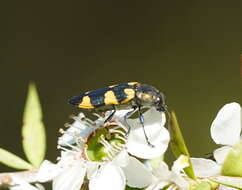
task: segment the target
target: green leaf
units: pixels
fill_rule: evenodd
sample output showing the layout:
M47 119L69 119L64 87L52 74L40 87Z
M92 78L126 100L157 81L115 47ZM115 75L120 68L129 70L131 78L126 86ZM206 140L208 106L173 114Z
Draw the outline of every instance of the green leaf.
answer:
M171 147L172 151L176 158L183 154L184 155L188 157L189 166L185 168L184 167L184 171L190 178L195 179L196 179L192 165L190 158L190 156L187 148L183 137L177 120L176 116L174 111L172 111L170 115L170 120L169 129L171 137Z
M211 190L211 187L209 183L207 182L202 182L198 184L191 190Z
M240 189L242 189L242 179L241 177L237 177L223 176L217 176L219 177L214 177L211 179L210 180L217 183L230 187Z
M28 93L27 100L25 107L23 119L23 126L22 131L23 141L23 145L24 151L28 160L32 163L34 167L38 168L43 160L45 155L46 143L45 127L42 121L42 113L40 104L36 88L34 84L30 84L29 87Z
M231 151L230 151L226 157L226 158L222 166L222 172L221 170L222 175L231 176L235 176L242 177L242 140L239 144L235 145Z
M25 169L29 170L33 168L33 166L19 157L12 153L11 153L8 151L1 148L0 149L0 163L2 163L8 166L9 167L11 167L16 169L27 170Z

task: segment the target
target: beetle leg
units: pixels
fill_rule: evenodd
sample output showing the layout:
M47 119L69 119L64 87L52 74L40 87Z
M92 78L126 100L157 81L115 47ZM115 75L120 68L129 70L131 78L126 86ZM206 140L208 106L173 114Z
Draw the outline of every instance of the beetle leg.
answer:
M139 106L138 109L139 119L143 129L144 134L146 141L149 146L154 147L154 145L150 143L150 142L146 133L144 126L144 118L141 112L141 106Z
M124 120L128 128L128 131L127 131L126 135L127 137L130 132L131 127L128 123L127 120L131 115L137 111L137 107L134 107L132 111L127 112L124 117Z
M113 105L113 110L111 114L106 118L108 119L105 119L104 123L105 123L111 120L114 115L116 111L115 105L114 107Z

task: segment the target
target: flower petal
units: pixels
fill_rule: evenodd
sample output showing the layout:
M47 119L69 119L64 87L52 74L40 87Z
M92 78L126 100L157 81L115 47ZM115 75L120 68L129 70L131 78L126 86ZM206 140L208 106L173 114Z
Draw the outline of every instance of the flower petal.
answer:
M56 165L58 164L53 164L53 163L47 160L45 160L41 165L38 171L37 176L37 180L40 182L45 182L49 181L59 174L60 170L60 168Z
M211 176L219 175L220 174L221 166L215 162L211 160L202 158L191 158L192 165L195 172L196 176L200 177Z
M169 133L166 128L163 127L165 122L165 114L157 111L156 110L155 108L151 108L143 114L144 118L144 124L145 132L148 137L148 139L153 146L154 144L154 147L150 146L147 142L145 138L144 131L139 119L129 119L128 122L131 127L131 130L129 135L128 138L127 144L128 152L136 156L144 159L148 159L160 156L161 155L166 151L170 138Z
M69 165L67 166L69 167L64 168L60 174L54 178L52 186L53 188L53 190L67 190L65 189L72 190L79 190L81 187L83 183L84 178L87 170L86 165L79 160L76 160L76 161Z
M90 179L91 179L93 175L95 175L99 168L100 164L96 162L89 162L88 166L87 167L87 178Z
M125 150L122 151L114 158L113 163L118 166L123 167L127 166L129 161L129 156L127 151Z
M166 181L175 184L181 188L179 189L188 189L189 184L187 182L184 178L183 180L182 174L181 176L182 169L188 166L189 166L188 159L188 157L184 155L182 155L175 161L174 162L172 167L172 171L169 171L168 165L164 162L160 162L159 165L154 168L152 168L152 173L162 182Z
M239 104L234 102L232 103L227 104L220 109L216 117L212 123L210 131L211 131L211 135L215 143L225 145L233 145L239 142L241 129L241 108Z
M140 161L133 157L130 157L129 159L129 163L126 167L122 168L124 172L127 179L127 185L131 187L143 188L151 184L153 180L153 177L150 171L145 166L145 165L140 162Z
M218 164L223 164L224 161L229 151L232 150L232 147L228 146L224 146L222 147L221 147L217 149L213 152L213 155L215 159Z
M169 181L170 176L171 174L171 170L170 172L168 166L164 161L160 161L158 165L152 168L152 172L155 176L161 180L164 180Z
M180 189L184 189L185 190L189 189L189 184L181 175L174 172L172 172L170 177L170 181L171 181L178 186L179 186Z
M102 167L97 171L96 175L93 175L89 183L89 190L115 190L124 190L125 188L125 177L122 170L118 167L110 163L111 164L107 164Z

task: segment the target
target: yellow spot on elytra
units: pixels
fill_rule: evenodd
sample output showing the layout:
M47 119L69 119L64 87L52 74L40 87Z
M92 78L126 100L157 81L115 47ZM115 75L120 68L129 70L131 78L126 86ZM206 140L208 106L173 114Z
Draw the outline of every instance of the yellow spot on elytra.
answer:
M104 102L106 105L115 104L119 104L119 102L117 100L115 95L113 91L107 91L104 95L105 99L104 97Z
M91 104L90 99L90 97L88 96L84 96L81 103L79 105L80 108L84 108L91 109L95 107Z
M122 101L121 104L127 103L128 102L132 99L134 98L135 94L135 93L134 89L129 88L125 88L127 89L124 89L124 91L127 96L127 98Z
M137 82L127 82L129 83L127 84L132 86L139 83Z

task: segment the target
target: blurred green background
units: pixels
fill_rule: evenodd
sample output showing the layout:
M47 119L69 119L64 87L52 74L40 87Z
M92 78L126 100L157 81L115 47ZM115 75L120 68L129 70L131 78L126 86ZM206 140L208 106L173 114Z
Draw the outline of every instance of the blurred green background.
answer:
M229 1L225 0L219 0L209 1L205 0L169 1L97 1L50 1L46 2L38 1L27 2L19 1L15 3L8 1L1 7L0 80L1 91L0 128L0 146L24 157L21 145L21 134L22 118L29 81L34 81L37 86L42 104L47 131L48 149L46 158L54 161L58 155L56 144L59 128L63 127L64 123L70 122L69 115L78 111L67 104L67 99L71 96L86 91L122 82L137 81L155 86L166 94L168 107L175 110L179 120L190 151L193 156L203 156L213 150L216 146L211 139L209 131L211 123L216 115L217 111L226 103L234 101L241 102L240 56L242 47L242 0ZM0 171L8 171L6 167L0 165Z

